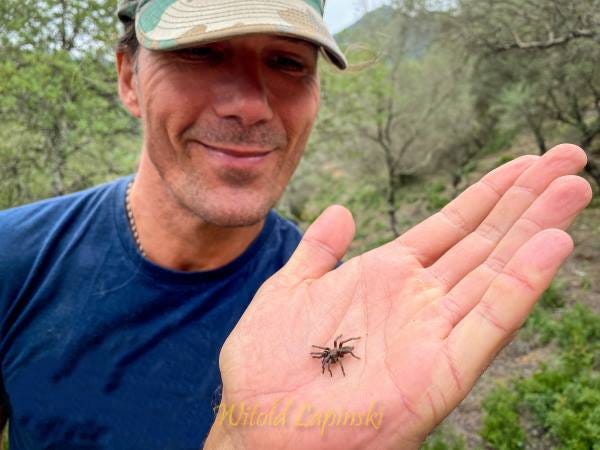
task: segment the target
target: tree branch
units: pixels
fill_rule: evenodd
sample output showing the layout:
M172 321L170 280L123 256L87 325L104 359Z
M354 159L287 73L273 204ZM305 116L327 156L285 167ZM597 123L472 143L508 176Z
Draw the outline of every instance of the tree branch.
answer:
M516 49L538 49L542 50L557 46L563 45L573 40L582 38L593 39L598 36L598 32L595 30L586 29L574 30L564 35L556 37L552 31L549 32L548 39L544 41L523 41L517 32L511 29L510 31L515 41L515 42L509 44L492 46L495 53L500 53Z

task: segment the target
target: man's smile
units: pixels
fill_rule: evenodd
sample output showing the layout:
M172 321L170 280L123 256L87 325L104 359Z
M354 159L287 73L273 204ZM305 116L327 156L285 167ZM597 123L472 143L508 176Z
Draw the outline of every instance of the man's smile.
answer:
M227 144L223 145L219 144L210 145L200 141L194 141L194 144L199 144L205 150L205 154L217 164L234 169L254 169L264 165L271 159L270 155L275 154L276 149L268 149L257 147L234 145Z
M202 142L200 143L212 151L223 153L230 156L242 158L246 158L259 157L265 156L275 150L274 149L260 148L261 147L244 146L228 144L209 144Z

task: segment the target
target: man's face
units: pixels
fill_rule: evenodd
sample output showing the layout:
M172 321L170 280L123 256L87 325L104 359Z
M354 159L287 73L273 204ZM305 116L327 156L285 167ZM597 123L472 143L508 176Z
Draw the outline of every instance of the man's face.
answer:
M205 222L219 226L245 226L261 221L281 195L301 158L319 107L320 91L317 70L317 48L308 42L271 35L257 35L228 40L193 48L168 52L157 52L141 49L138 58L138 70L133 79L133 86L144 130L144 150L164 182L179 203Z

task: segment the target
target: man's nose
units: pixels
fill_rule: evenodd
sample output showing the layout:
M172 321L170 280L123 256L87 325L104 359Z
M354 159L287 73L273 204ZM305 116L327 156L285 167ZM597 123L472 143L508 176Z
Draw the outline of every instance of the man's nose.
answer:
M260 67L241 63L237 69L228 73L214 101L214 110L219 117L226 118L234 118L244 126L250 126L271 120L273 116L273 111L270 105L268 87Z

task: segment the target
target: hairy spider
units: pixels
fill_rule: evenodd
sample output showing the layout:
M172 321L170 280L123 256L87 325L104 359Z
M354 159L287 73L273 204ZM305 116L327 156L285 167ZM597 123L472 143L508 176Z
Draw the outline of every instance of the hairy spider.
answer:
M343 337L340 335L334 340L334 344L333 348L314 345L311 346L323 350L311 352L311 356L314 358L322 358L322 373L324 373L326 364L331 377L333 376L330 368L330 364L334 364L339 361L344 377L345 375L344 368L341 359L348 353L357 359L361 359L353 353L354 347L352 346L344 346L344 344L353 340L357 340L361 337L354 337L338 342Z

